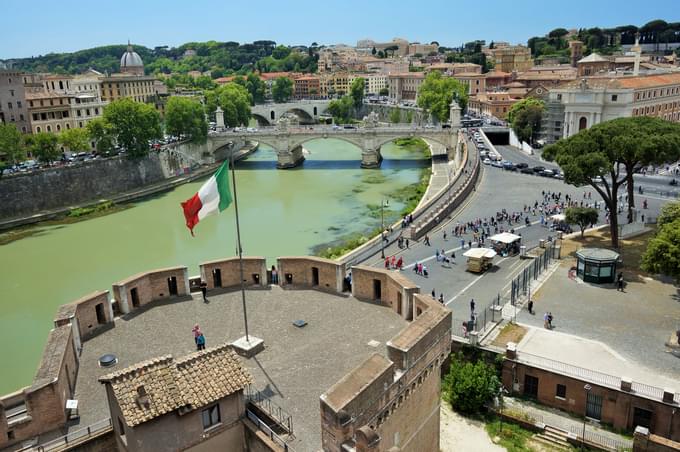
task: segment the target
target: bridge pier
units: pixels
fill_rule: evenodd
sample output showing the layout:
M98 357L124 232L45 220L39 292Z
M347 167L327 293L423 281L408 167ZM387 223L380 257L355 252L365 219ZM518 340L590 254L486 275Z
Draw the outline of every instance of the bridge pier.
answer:
M375 168L379 168L383 159L380 153L380 148L373 150L363 150L362 153L361 168L370 169Z
M291 150L277 151L277 169L284 169L293 168L301 164L305 159L303 153L303 149L301 145L299 145Z

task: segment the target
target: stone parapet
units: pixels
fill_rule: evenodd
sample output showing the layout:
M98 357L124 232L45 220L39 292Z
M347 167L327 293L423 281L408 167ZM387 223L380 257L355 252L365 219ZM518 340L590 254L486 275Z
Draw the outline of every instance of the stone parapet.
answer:
M278 257L278 263L279 285L284 288L306 288L320 290L332 293L342 293L345 273L345 265L334 260L316 257Z
M187 267L181 266L140 273L127 278L112 285L113 296L121 313L126 314L151 302L173 296L182 296L190 294L188 273Z
M199 264L201 279L207 286L208 290L219 288L230 289L240 287L240 266L238 257L234 257L206 262ZM267 285L267 276L266 259L263 257L243 257L243 281L245 286L251 288L255 286L264 287Z

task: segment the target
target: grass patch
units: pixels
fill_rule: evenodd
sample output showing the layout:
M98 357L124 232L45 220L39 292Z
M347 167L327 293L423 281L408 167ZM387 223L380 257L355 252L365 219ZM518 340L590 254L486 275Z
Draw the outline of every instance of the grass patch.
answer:
M527 445L534 433L519 426L519 425L503 422L502 427L502 433L500 428L501 424L499 419L494 417L492 421L487 423L485 427L489 435L493 441L505 448L510 452L531 452L535 450Z
M426 192L428 187L431 174L431 168L423 168L419 182L402 188L393 193L392 198L404 204L404 208L400 211L400 216L403 216L412 212L413 212Z
M406 147L411 148L418 151L426 158L430 158L430 150L428 145L423 139L416 137L408 137L404 138L398 138L393 141L394 144L400 147Z
M26 238L46 232L46 227L66 225L119 212L135 206L132 204L115 204L110 201L106 201L91 207L72 209L63 216L56 219L49 220L34 224L19 227L0 234L0 246L4 245Z
M382 184L387 181L387 177L378 170L368 170L366 175L362 178L362 182L368 184Z
M335 242L335 245L325 247L321 246L315 253L317 256L330 259L335 259L362 245L381 232L381 228L377 228L366 234L358 233L351 234Z

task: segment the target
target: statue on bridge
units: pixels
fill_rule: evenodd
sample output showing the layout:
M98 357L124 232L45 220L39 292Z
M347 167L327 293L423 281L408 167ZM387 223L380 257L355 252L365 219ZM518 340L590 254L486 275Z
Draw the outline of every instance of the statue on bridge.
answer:
M379 116L375 111L371 111L368 115L363 117L363 127L366 128L375 128L379 126Z
M294 114L286 113L277 120L276 125L277 130L282 131L287 131L289 126L295 125L299 125L299 118Z

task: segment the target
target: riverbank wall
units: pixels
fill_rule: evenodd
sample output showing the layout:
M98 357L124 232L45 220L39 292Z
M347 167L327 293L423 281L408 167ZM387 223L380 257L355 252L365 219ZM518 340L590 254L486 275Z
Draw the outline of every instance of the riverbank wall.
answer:
M176 146L171 146L161 152L151 154L142 159L133 161L120 157L90 161L78 166L47 169L0 179L0 231L58 218L74 209L91 207L107 200L116 204L130 202L160 193L208 175L228 156L231 149L222 151L205 161L197 160L200 156L185 152L189 147L198 148L190 143L183 143ZM235 160L246 158L258 149L258 143L242 143L235 147L236 151Z

